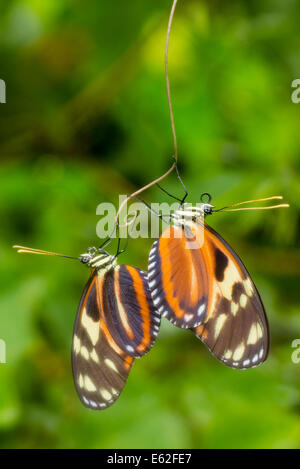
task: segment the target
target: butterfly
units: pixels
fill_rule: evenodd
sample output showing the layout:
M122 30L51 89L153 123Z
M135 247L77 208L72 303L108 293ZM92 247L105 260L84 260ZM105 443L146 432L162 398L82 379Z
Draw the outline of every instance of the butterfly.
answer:
M102 249L89 248L87 253L81 255L78 259L93 270L84 289L77 311L74 328L72 344L72 368L75 387L82 403L87 407L94 410L102 410L112 405L118 398L125 385L131 368L135 359L144 355L151 349L160 328L160 316L153 306L145 272L128 265L117 265L116 256L112 256ZM21 252L69 257L62 255L20 246L14 246Z
M209 197L209 201L194 207L182 204L172 217L173 222L154 243L150 251L148 265L148 282L154 306L161 315L178 327L192 330L195 334L208 348L216 358L229 367L243 369L254 367L265 361L269 351L270 338L268 322L264 307L258 291L241 259L227 242L204 221L205 217L215 211L214 206L210 204L211 198L210 194L202 194ZM276 208L281 206L277 205L263 208Z

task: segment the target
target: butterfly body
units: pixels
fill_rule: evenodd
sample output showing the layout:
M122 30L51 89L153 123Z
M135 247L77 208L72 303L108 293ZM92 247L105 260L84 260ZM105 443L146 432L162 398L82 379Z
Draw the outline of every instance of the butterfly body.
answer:
M72 364L75 386L79 396L84 405L93 409L104 409L114 403L122 391L135 358L139 358L148 352L154 343L160 324L160 316L154 310L149 291L146 274L142 271L126 265L117 265L115 258L104 252L89 252L80 256L81 261L93 269L89 280L84 290L77 312L74 328L72 351Z
M228 366L235 368L248 368L256 366L267 358L269 347L269 333L268 324L264 308L258 292L242 261L225 240L208 225L204 221L205 215L212 212L213 208L210 204L202 204L198 207L181 207L173 216L174 224L168 228L154 244L150 252L148 280L153 302L160 314L178 327L192 330L207 346L218 359Z

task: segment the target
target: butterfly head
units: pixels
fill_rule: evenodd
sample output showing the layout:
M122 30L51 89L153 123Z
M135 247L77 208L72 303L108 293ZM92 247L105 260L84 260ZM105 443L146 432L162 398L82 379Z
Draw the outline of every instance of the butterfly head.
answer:
M203 193L200 198L201 202L201 204L199 208L203 215L203 218L204 216L212 214L215 208L211 203L212 197L209 193Z
M175 213L173 217L175 223L180 224L184 221L186 222L193 221L199 218L204 220L205 216L212 214L215 208L211 203L211 195L207 193L203 193L200 198L201 203L196 205L197 206L192 206L186 203L181 205L179 209Z
M111 256L108 252L102 249L98 249L94 247L89 247L87 252L79 256L79 260L84 264L92 268L96 268L97 270L108 269L113 268L116 264L116 260L115 256Z
M215 207L212 205L208 203L204 203L202 204L201 204L200 208L201 212L205 215L203 216L209 215L213 213Z

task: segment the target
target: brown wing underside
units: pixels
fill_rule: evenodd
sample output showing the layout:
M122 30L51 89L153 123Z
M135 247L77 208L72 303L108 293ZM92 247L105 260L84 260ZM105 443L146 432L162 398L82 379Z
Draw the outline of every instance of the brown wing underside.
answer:
M141 356L149 351L155 339L159 329L160 321L159 315L154 311L144 273L129 266L120 266L105 273L93 272L85 288L78 310L74 328L72 352L72 364L75 386L79 396L84 405L92 409L99 410L104 409L113 404L118 398L125 384L135 357Z
M256 366L267 358L269 347L269 330L264 308L257 290L249 274L238 256L220 235L200 220L185 227L170 227L152 247L149 259L148 281L153 301L160 314L181 328L190 328L208 347L214 355L226 365L237 368L247 368Z
M266 360L269 350L269 329L266 314L259 294L249 274L241 260L224 239L209 226L205 225L207 249L214 261L213 265L214 271L213 281L211 285L212 293L209 308L205 322L193 330L196 334L208 347L213 354L221 361L228 366L235 368L243 369L255 367Z

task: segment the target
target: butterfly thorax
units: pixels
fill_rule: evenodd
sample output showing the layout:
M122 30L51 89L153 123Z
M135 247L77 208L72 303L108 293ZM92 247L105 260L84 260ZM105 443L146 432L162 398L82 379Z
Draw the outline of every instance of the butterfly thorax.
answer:
M92 248L89 248L87 253L82 254L79 258L81 262L92 268L96 269L97 271L101 271L105 270L106 272L114 268L117 264L115 256L112 256L105 251Z
M207 203L203 203L196 206L190 206L189 204L185 204L178 209L172 216L174 224L177 225L186 225L190 222L192 222L197 219L204 220L205 216L213 212L214 206Z

